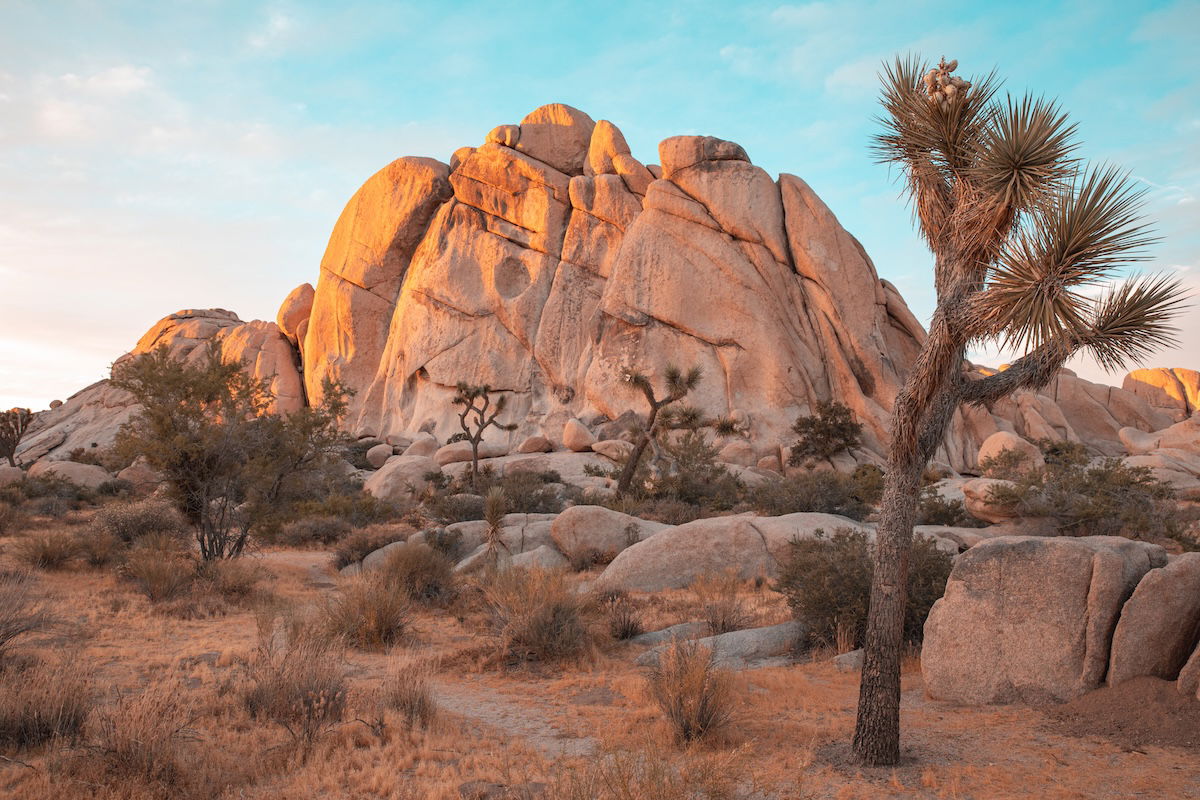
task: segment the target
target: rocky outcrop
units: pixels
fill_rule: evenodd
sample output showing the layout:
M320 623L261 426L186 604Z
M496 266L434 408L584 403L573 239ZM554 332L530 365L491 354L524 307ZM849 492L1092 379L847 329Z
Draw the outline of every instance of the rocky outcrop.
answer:
M926 622L921 661L926 690L932 698L970 704L1068 700L1102 685L1107 670L1113 633L1123 606L1147 571L1166 564L1166 552L1157 545L1115 537L1085 537L1079 538L1006 536L983 541L957 558L943 597L935 603Z
M1107 681L1111 686L1145 674L1168 680L1175 680L1200 640L1200 553L1192 552L1174 557L1166 566L1151 570L1139 582L1133 594L1124 606L1113 636Z
M1152 368L1134 370L1124 377L1122 388L1142 398L1152 407L1168 414L1176 421L1182 421L1200 410L1200 372L1191 369L1175 368Z
M58 461L42 460L32 466L29 471L29 478L56 478L81 487L94 490L113 479L112 475L100 466L70 461Z
M1148 468L1155 478L1173 486L1181 498L1200 501L1200 413L1173 425L1151 433L1147 433L1134 428L1124 428L1119 431L1120 439L1131 454L1123 460L1131 466Z

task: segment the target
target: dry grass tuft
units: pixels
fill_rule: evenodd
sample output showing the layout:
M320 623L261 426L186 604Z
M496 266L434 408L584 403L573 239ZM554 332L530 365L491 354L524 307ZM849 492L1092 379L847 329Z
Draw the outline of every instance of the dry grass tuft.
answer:
M175 600L189 591L196 576L195 564L180 552L147 546L131 549L121 569L121 574L133 583L151 602L158 603Z
M179 787L186 784L190 767L183 747L185 741L196 735L188 729L194 715L179 686L160 681L141 692L120 694L111 705L98 710L88 727L97 753L107 775L121 781L133 780L162 788Z
M30 567L52 571L64 569L80 552L74 535L57 531L46 532L27 533L17 538L12 545L13 556L20 562Z
M343 657L335 641L299 620L284 620L268 615L259 618L259 645L248 667L248 683L242 694L243 704L253 718L269 720L283 727L301 745L310 746L327 731L342 720L345 713L348 689Z
M732 677L729 672L716 666L711 650L691 640L683 641L675 640L662 650L657 666L651 669L647 681L649 694L662 711L670 725L677 741L687 743L701 739L721 729L731 721L733 712L733 692Z
M636 605L624 592L613 592L597 599L604 613L610 635L617 641L626 641L644 633L644 627L641 615Z
M411 603L406 592L389 581L385 573L377 571L342 579L337 593L326 599L322 607L325 626L329 634L342 639L352 646L367 649L385 649L402 640L407 631L411 612Z
M45 628L51 623L52 617L40 598L35 595L32 577L26 572L2 571L0 575L0 662L7 654L9 649L16 640Z
M557 800L701 800L724 800L745 795L739 790L747 777L747 752L743 749L704 755L688 754L680 764L675 764L661 753L648 747L637 751L615 750L557 771L558 775L548 788L545 796Z
M724 573L704 575L695 581L692 587L699 603L702 616L709 627L711 634L717 635L741 629L747 626L751 619L738 594L742 582L732 570Z
M585 617L584 600L572 591L561 572L536 569L513 569L489 574L483 590L484 598L500 638L503 653L509 660L549 662L581 656L591 648L593 638Z
M429 728L437 716L437 707L430 681L436 670L436 663L405 656L392 658L389 663L386 676L374 694L372 718L365 723L380 736L386 731L388 712L398 714L407 728Z
M265 576L263 569L257 563L241 558L202 562L196 569L198 582L203 590L216 595L230 603L244 607L251 605L261 594L261 583Z
M425 603L438 603L448 601L453 595L455 580L452 562L443 554L424 544L406 543L392 548L381 570L384 580L400 588L412 600Z
M91 527L94 534L114 537L127 546L135 544L152 535L161 534L180 538L186 529L181 515L169 502L156 497L130 503L111 503L99 509L92 518Z
M90 676L80 668L77 658L64 654L49 661L31 660L20 663L7 663L0 668L0 745L19 751L55 741L74 742L79 738L93 705L93 690Z

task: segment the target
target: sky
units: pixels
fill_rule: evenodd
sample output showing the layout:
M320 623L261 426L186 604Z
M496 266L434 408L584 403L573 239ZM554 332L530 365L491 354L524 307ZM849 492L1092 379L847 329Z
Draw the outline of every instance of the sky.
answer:
M958 59L964 76L998 70L1008 90L1057 96L1079 126L1082 157L1122 166L1148 190L1146 213L1162 238L1144 269L1174 273L1200 296L1200 2L875 3L858 0L785 4L712 2L502 3L488 2L88 2L0 0L0 406L43 407L97 380L157 319L182 308L226 307L246 319L274 319L280 301L298 284L315 281L327 237L346 200L368 176L400 155L430 156L446 161L459 146L481 144L488 131L548 102L565 102L621 127L638 159L656 163L658 141L675 134L704 134L737 141L768 173L796 173L811 185L870 253L881 276L895 282L922 321L933 311L931 260L916 233L894 172L874 162L867 146L876 127L879 64L899 52ZM1156 355L1148 365L1200 367L1199 304L1182 319L1182 347ZM1121 383L1086 361L1074 364L1084 377ZM994 365L1012 354L982 352L973 359Z

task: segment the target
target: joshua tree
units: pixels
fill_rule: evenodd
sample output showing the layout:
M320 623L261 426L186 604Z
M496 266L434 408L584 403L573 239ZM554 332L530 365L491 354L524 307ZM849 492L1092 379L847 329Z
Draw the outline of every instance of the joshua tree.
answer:
M470 479L473 490L477 490L479 450L479 445L487 428L492 426L505 431L515 430L517 426L513 424L503 424L496 421L507 405L507 396L502 394L493 402L491 398L492 389L488 385L474 386L460 381L452 403L463 408L458 416L465 440L470 443L472 454L470 470Z
M620 475L617 488L619 494L626 494L630 489L639 463L647 447L658 432L660 424L666 420L666 415L659 417L664 408L681 400L698 385L702 375L700 367L694 367L685 374L678 366L668 366L664 372L665 396L659 400L648 377L641 373L632 371L625 373L624 380L642 392L649 405L648 415L635 446ZM698 417L698 412L688 408L686 417ZM682 428L695 420L678 420Z
M1145 259L1144 247L1153 241L1138 213L1143 195L1114 168L1084 168L1073 158L1075 129L1055 102L1042 99L998 99L995 73L973 84L952 75L958 63L943 61L931 69L912 56L886 67L882 79L883 130L874 143L880 161L899 166L922 234L933 254L937 303L926 340L894 404L884 495L881 503L854 751L868 765L891 765L899 758L900 657L910 548L921 475L961 403L987 406L1020 389L1035 389L1048 383L1071 355L1085 350L1107 369L1123 368L1173 340L1170 320L1183 303L1180 284L1162 276L1138 276L1096 293L1091 290L1128 262ZM961 369L968 343L991 340L1024 353L1005 371L971 381Z
M0 456L6 457L10 466L16 467L15 456L16 449L33 419L33 414L29 409L21 408L14 408L4 412L0 412Z

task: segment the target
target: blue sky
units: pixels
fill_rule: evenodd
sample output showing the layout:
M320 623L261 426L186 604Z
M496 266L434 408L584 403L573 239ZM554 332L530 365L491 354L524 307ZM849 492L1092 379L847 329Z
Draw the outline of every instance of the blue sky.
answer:
M924 320L933 308L928 255L912 231L908 209L887 169L873 163L867 147L876 111L876 71L881 60L901 51L958 58L965 74L999 69L1009 89L1056 95L1079 124L1085 157L1122 164L1150 189L1148 212L1163 237L1149 268L1174 271L1200 289L1200 2L872 3L558 3L68 2L0 1L0 408L19 403L39 408L93 381L157 319L179 308L224 306L247 318L273 319L279 302L297 284L314 279L329 232L344 202L367 176L399 155L425 155L447 160L457 146L480 144L487 131L547 102L565 102L618 124L641 160L654 163L658 140L686 132L737 140L767 171L798 173L816 189ZM1155 364L1200 367L1200 309L1184 319L1184 348L1157 356ZM1080 364L1082 375L1102 377L1092 365Z

